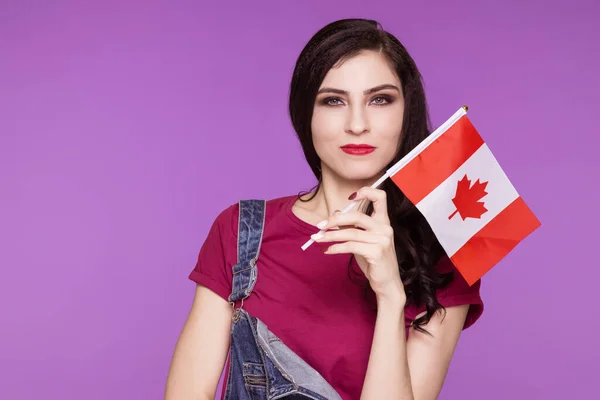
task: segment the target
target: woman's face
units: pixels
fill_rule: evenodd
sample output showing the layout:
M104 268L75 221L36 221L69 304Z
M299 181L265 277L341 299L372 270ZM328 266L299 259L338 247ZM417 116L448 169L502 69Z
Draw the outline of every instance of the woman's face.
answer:
M331 172L344 179L351 180L365 180L378 179L387 165L395 156L401 134L404 106L404 100L399 79L383 55L373 51L364 51L340 65L331 69L324 78L315 101L311 127L314 146L321 161L324 175ZM351 149L352 145L362 145L371 147Z

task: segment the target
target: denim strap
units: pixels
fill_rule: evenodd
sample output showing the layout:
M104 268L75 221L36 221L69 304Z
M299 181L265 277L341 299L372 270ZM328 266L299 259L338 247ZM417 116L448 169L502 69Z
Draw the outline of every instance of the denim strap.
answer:
M239 216L237 250L238 254L237 264L233 266L233 270L232 291L229 297L229 301L233 303L246 298L250 295L257 280L257 271L256 262L258 258L264 230L264 223L266 207L266 200L239 200Z

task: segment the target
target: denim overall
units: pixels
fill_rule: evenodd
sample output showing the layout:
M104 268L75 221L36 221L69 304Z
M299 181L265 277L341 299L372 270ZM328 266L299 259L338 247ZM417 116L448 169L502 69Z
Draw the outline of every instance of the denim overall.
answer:
M263 235L266 201L262 200L243 200L239 202L238 249L238 262L233 268L232 292L228 298L234 309L231 332L230 355L228 377L224 396L224 400L303 399L332 400L341 398L319 373L311 367L276 337L263 322L243 310L243 300L249 297L257 280L258 273L257 262ZM239 300L241 303L239 308L234 307Z

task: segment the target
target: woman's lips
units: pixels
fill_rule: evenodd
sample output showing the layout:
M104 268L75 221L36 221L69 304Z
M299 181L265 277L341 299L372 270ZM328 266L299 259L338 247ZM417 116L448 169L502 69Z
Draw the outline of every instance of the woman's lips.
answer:
M375 150L375 147L368 145L346 145L341 147L342 151L343 151L348 154L355 155L365 155L371 153Z

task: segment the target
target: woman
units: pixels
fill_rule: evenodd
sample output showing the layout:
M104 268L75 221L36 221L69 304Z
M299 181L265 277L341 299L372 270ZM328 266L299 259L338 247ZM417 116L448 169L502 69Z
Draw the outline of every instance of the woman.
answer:
M402 44L372 20L352 19L333 22L316 33L299 56L292 78L289 107L291 118L307 160L319 183L310 194L270 199L262 212L257 202L243 207L255 207L254 223L239 218L252 218L247 210L240 213L241 202L228 207L216 218L189 278L197 283L194 302L176 347L167 382L166 399L213 399L219 379L230 354L223 394L230 398L263 398L277 389L270 373L278 375L279 382L306 389L302 398L385 399L435 399L441 390L460 332L477 321L484 308L479 293L480 281L470 287L451 264L423 217L389 179L376 189L369 187L389 168L425 138L430 131L426 102L419 71ZM291 356L293 366L304 370L295 377L280 377L283 353ZM255 263L240 264L241 251L254 239L256 247ZM262 360L248 363L238 358L251 348ZM244 270L247 294L237 296L239 272ZM249 329L246 336L235 333L238 320L247 318ZM345 208L350 200L361 201L360 206L347 213L334 212ZM315 243L303 252L302 245L323 227L327 233L314 235ZM238 233L244 234L245 245L238 247ZM270 346L286 348L278 356ZM240 231L254 224L255 232ZM244 313L257 318L254 326ZM298 375L311 375L300 384ZM267 341L260 335L268 326Z

